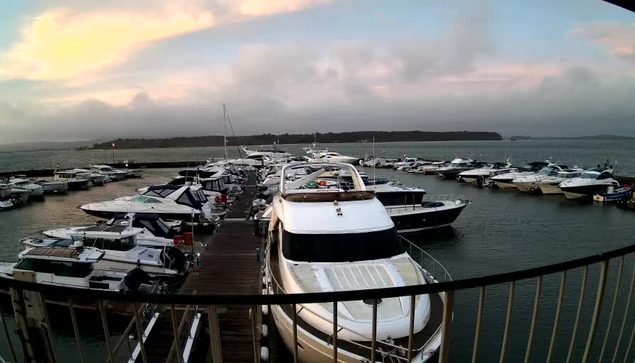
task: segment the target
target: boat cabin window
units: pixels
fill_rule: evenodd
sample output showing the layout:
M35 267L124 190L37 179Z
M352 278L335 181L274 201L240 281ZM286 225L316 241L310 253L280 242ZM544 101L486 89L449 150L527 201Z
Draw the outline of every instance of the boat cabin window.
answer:
M597 178L597 180L600 180L613 178L612 174L611 174L607 172L602 172Z
M45 273L51 273L57 276L72 277L84 278L90 274L93 270L93 263L78 263L74 262L58 261L34 259L24 259L15 266L16 269Z
M401 192L389 192L381 193L383 192L376 193L377 199L385 206L408 205L419 205L423 200L425 192L408 192L405 191Z
M285 258L295 261L308 262L346 262L385 259L401 254L405 252L395 228L387 230L374 232L347 234L295 234L283 230L282 250Z
M162 220L156 220L155 223L150 222L152 221L147 220L139 220L139 224L147 229L153 234L157 236L164 236L169 235L171 230L169 226L165 224Z
M99 249L119 251L127 251L132 249L136 246L135 242L134 237L126 237L128 238L116 239L92 238L83 238L84 245L94 247Z

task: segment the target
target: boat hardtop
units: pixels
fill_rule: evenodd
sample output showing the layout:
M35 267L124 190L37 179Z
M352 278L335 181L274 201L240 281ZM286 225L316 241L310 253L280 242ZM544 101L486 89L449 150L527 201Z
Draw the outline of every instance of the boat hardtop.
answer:
M104 255L106 251L95 248L82 246L75 248L75 244L71 243L70 245L64 247L74 247L72 248L44 247L37 247L27 248L18 255L20 259L28 258L30 259L53 260L69 262L90 263L98 262Z

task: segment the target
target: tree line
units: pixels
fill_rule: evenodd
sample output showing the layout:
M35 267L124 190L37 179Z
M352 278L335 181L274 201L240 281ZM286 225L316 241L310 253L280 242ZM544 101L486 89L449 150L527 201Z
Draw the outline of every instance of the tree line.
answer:
M495 132L454 131L450 132L434 132L414 130L415 131L365 131L330 133L300 134L283 134L277 135L268 133L259 135L227 137L228 145L270 145L275 143L282 144L309 144L316 140L322 143L339 143L372 142L374 136L375 142L431 141L502 140L502 136ZM117 149L162 148L183 147L198 147L223 146L223 136L215 135L208 136L163 138L150 139L140 138L118 138L114 140L93 145L93 149L112 149L113 142Z

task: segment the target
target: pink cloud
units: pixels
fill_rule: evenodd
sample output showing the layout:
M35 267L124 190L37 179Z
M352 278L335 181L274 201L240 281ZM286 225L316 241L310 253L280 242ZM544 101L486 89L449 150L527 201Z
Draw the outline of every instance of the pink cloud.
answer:
M603 23L588 23L579 25L578 27L568 32L568 34L590 40L606 48L608 53L616 57L635 60L635 24L617 23L605 22Z

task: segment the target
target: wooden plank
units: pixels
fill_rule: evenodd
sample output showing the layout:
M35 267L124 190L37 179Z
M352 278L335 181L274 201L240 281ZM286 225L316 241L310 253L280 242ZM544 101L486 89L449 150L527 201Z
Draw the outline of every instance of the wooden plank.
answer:
M253 222L245 220L256 192L255 176L251 175L252 184L248 185L238 201L234 203L231 210L227 215L228 221L221 223L218 233L213 235L205 234L198 234L197 239L202 240L203 245L199 251L201 263L200 271L190 273L178 293L189 295L195 292L199 294L259 294L261 290L261 278L260 267L257 261L256 249L261 247L261 237L253 235ZM249 306L219 306L219 323L221 338L221 350L228 353L223 356L223 362L246 362L253 361L252 328L249 312ZM156 350L160 355L169 350L172 342L167 336L171 337L172 328L169 314L163 314L165 321L156 326L167 332L156 332L156 339L148 339L148 351ZM209 329L206 316L201 319L203 326L191 359L198 360L205 356L209 348Z

